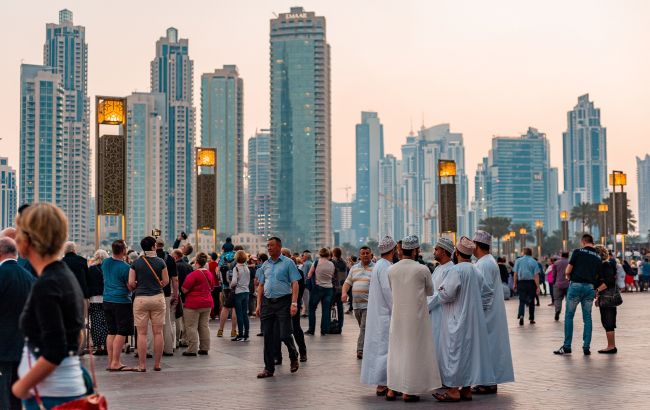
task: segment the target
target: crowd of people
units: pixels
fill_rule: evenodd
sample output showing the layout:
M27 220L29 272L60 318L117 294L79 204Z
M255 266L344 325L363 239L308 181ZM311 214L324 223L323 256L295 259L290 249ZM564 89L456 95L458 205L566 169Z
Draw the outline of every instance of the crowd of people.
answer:
M58 207L49 204L36 204L20 208L15 227L0 232L0 333L0 408L49 408L86 396L92 389L79 357L86 353L107 356L106 372L147 372L147 359L153 359L153 371L163 371L163 358L177 354L187 357L210 355L210 320L219 321L216 337L223 337L229 319L231 342L250 342L250 316L260 317L264 369L256 376L261 379L274 376L276 366L283 363L282 344L287 348L292 374L308 359L305 336L341 334L346 314L354 316L359 329L355 355L361 362L361 382L376 386L376 394L392 402L399 397L410 403L429 393L442 402L470 401L473 394L497 394L497 385L515 381L504 301L515 295L519 297L518 322L523 327L527 308L529 323L533 325L540 294L549 294L558 321L565 302L564 340L556 355L571 354L575 310L580 304L584 321L583 354L590 354L592 305L598 306L608 345L598 353L614 355L618 351L615 341L616 315L622 292L647 290L650 273L650 261L620 262L589 235L583 235L581 248L538 262L527 247L514 262L492 257L492 235L478 230L472 239L463 236L455 243L443 237L434 245L434 263L424 263L417 236L408 236L397 242L388 235L378 244L378 256L367 246L361 246L357 254L344 258L340 248L320 248L315 259L309 249L297 253L283 247L280 237L269 238L266 253L250 254L227 238L219 254L196 252L183 232L169 249L161 238L144 236L137 252L122 240L112 242L110 252L99 248L89 260L78 254L75 244L67 241L67 220ZM136 365L130 366L122 359L135 348ZM300 318L307 317L308 330L302 331Z

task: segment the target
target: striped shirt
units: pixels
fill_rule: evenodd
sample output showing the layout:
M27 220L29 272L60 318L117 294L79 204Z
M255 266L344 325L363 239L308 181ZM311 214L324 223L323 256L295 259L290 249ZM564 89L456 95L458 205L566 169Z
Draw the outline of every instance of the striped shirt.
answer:
M353 309L358 310L367 309L368 297L371 274L375 263L370 262L370 264L364 267L360 262L351 267L345 283L352 287L352 299Z

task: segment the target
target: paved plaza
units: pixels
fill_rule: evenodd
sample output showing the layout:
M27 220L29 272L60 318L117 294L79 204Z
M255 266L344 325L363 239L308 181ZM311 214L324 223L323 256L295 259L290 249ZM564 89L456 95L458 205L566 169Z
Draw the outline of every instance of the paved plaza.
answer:
M602 408L606 409L647 408L650 397L648 348L650 332L650 293L623 294L625 303L619 308L617 335L618 355L600 355L595 352L606 345L598 309L593 309L594 327L591 356L584 356L581 349L582 323L580 310L576 313L573 355L555 356L551 352L561 346L563 338L563 315L559 322L553 321L553 308L547 306L551 297L542 297L535 325L518 326L516 319L517 299L506 301L516 382L500 386L498 396L474 396L474 401L451 404L437 403L432 396L423 397L419 403L387 402L375 395L373 386L360 385L359 378L361 361L356 359L355 350L358 327L352 315L346 315L343 335L307 336L309 362L300 364L300 371L290 375L288 358L284 347L284 364L276 369L275 378L256 380L256 375L263 367L263 338L253 336L250 343L236 343L227 338L216 338L217 322L211 321L212 344L209 357L182 357L178 351L174 357L163 358L163 372L153 372L153 361L148 359L148 373L105 373L106 357L97 358L100 390L108 397L110 409L229 409L366 408L379 409L398 408L553 409ZM250 331L253 335L259 331L259 319L252 319ZM125 364L136 365L136 360L130 355L124 359ZM229 334L229 322L224 333ZM306 318L302 326L306 330Z

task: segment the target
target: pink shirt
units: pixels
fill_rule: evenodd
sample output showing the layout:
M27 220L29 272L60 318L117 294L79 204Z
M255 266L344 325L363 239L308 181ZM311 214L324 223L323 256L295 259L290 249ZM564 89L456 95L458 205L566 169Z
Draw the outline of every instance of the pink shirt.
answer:
M211 292L214 287L214 283L212 275L208 269L201 269L191 272L186 278L182 287L188 291L185 294L185 302L184 307L190 309L194 309L213 308L213 300L211 294Z

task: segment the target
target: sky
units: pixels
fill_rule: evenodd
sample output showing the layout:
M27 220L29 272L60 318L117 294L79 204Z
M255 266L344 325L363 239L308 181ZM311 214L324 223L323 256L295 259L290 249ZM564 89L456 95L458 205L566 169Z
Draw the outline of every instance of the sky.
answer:
M327 38L331 48L333 200L346 201L346 186L354 186L354 135L361 111L377 111L384 126L385 152L401 157L400 148L411 128L450 122L452 132L460 132L464 135L471 200L476 166L489 151L492 136L519 136L532 126L546 133L551 145L551 164L560 168L560 187L562 191L562 133L566 128L566 113L576 105L578 96L587 93L601 110L603 126L607 127L609 170L620 169L627 173L632 206L637 216L635 156L643 157L650 152L650 24L650 2L643 0L549 0L543 1L483 0L240 0L132 1L114 0L110 2L39 0L27 2L6 1L0 7L3 16L4 50L0 65L0 123L0 156L8 156L11 167L19 168L19 83L21 62L41 64L46 22L58 22L58 10L67 8L73 11L75 24L84 25L89 49L89 94L93 102L95 95L121 95L150 90L149 65L155 54L155 42L171 26L178 28L180 37L189 39L190 55L194 62L194 100L197 111L197 144L200 140L200 75L226 64L236 64L245 83L244 118L246 138L269 125L269 19L297 5L327 18Z

